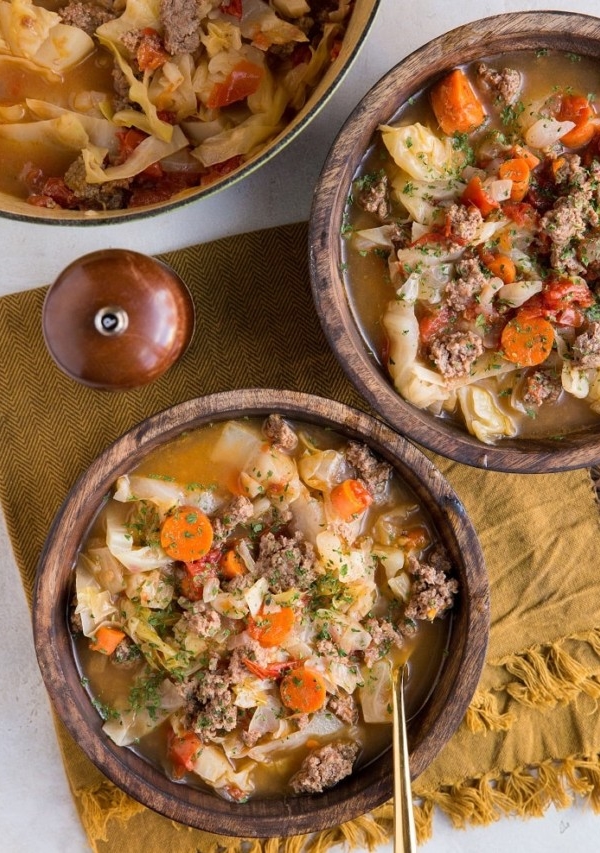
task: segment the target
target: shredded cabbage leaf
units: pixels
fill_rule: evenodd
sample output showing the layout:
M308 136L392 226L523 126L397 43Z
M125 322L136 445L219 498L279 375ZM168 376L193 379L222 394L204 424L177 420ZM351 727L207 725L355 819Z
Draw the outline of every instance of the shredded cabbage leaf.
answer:
M465 161L465 154L455 147L449 137L441 139L423 125L417 122L416 124L396 127L384 125L380 127L383 142L396 164L412 179L425 182L444 180L457 176Z
M84 31L76 27L63 24L59 14L33 4L30 0L1 0L0 5L0 53L7 53L15 57L20 57L58 74L75 66L94 50L94 42Z

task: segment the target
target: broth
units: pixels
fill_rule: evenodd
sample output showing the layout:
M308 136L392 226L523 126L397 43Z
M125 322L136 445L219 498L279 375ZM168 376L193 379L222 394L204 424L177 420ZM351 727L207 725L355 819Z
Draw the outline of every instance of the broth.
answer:
M30 0L2 0L4 15L0 17L0 152L0 192L41 207L99 211L145 206L215 182L253 157L288 125L305 104L339 52L351 11L347 5L312 0L287 14L261 0L198 3L194 0L105 4L75 0L50 0L36 5Z
M577 180L595 186L595 164L599 163L600 119L596 116L595 93L600 92L600 71L596 60L547 50L518 52L474 62L461 69L487 117L472 131L443 134L431 102L435 84L415 94L387 124L405 133L402 142L384 144L384 131L378 131L357 172L342 231L343 276L356 322L366 343L390 377L399 393L419 408L428 408L438 417L451 418L489 444L513 434L521 438L556 437L598 425L600 410L600 326L600 294L597 264L587 247L597 240L595 202L585 211L579 228L561 245L554 239ZM549 321L555 345L546 358L534 364L508 355L502 341L503 328L517 318L535 316ZM567 146L559 137L541 146L530 143L533 122L551 120L581 94L593 134L584 145ZM477 69L481 62L496 73L508 68L519 73L518 98L510 104L482 83ZM523 150L532 155L527 191L517 199L512 179L501 185L504 161L514 161ZM406 161L411 145L441 145L447 164L425 154L417 165L430 170L424 180L414 179ZM465 346L482 343L480 354L456 366L446 344L455 333L474 333ZM386 211L367 210L370 188L383 178L387 182ZM452 231L451 207L467 218L476 207L476 232ZM396 315L401 332L390 333L390 305L414 301L414 317ZM473 386L482 391L491 422L482 424L474 413ZM471 195L472 182L498 194L489 210ZM499 277L492 263L501 255L513 262L512 279ZM413 341L410 324L416 322L416 355L398 339L398 333ZM582 359L578 345L588 335L593 353ZM551 177L563 159L573 175ZM416 298L406 294L416 279ZM477 262L464 274L465 261ZM513 285L510 299L503 285ZM416 132L413 140L403 128Z
M447 648L451 623L448 612L458 587L430 519L391 467L378 461L368 449L329 430L272 417L266 420L231 421L194 430L152 452L134 472L118 481L90 531L78 558L73 615L75 656L92 701L105 720L104 731L120 745L132 749L171 778L234 800L313 792L329 787L353 769L366 765L389 747L391 714L390 665L410 653L407 710L415 715L433 691ZM209 518L214 537L203 557L192 560L177 552L171 560L166 528L183 506ZM318 689L314 706L292 696L295 679L314 678ZM345 765L316 780L306 768L311 755ZM102 629L121 631L120 648L103 646ZM351 515L340 497L340 485L351 483L354 493ZM225 556L235 550L239 574L232 574ZM286 450L277 438L285 430ZM304 692L314 698L312 681ZM291 615L283 628L278 620Z

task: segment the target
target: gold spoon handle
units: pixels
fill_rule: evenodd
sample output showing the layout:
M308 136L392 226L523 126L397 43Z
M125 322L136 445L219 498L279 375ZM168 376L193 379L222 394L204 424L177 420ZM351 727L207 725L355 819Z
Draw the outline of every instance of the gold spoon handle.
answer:
M406 669L406 663L394 669L393 678L393 751L394 773L394 852L399 853L415 853L417 848L412 801L410 773L406 727L406 717L404 697L404 681Z

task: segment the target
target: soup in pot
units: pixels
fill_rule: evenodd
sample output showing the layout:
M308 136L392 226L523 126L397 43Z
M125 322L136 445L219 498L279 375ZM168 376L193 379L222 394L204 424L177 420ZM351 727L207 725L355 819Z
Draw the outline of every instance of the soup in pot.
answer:
M239 167L276 137L296 116L339 53L352 7L346 0L213 0L48 0L38 5L29 0L0 0L0 191L41 207L89 211L116 210L161 202L194 187L208 186Z

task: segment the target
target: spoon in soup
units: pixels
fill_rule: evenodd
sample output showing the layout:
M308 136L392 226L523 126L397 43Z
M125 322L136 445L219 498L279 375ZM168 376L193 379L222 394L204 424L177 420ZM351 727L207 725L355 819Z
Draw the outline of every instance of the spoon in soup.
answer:
M394 788L394 853L415 853L417 846L412 800L407 733L407 725L404 693L408 659L405 659L402 663L393 665L392 671L393 744Z

